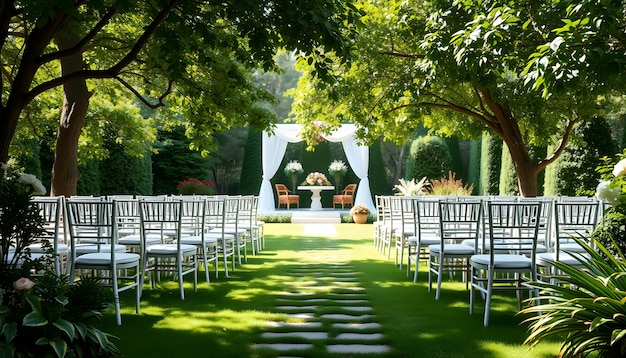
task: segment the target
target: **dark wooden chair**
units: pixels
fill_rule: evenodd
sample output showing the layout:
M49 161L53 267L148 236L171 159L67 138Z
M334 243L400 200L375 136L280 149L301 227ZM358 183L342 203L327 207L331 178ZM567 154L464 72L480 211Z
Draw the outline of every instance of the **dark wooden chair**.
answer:
M342 210L345 205L352 206L354 201L354 194L357 188L357 184L349 184L338 194L333 196L333 208L335 208L335 205L341 205Z
M299 195L292 194L287 187L283 184L275 184L278 199L277 208L280 208L284 204L288 210L292 204L295 204L298 209L299 207Z

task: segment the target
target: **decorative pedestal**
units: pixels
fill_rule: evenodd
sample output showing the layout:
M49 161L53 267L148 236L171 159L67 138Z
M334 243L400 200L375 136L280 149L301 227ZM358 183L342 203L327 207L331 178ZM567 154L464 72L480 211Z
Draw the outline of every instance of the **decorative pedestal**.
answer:
M310 209L313 210L322 210L321 198L320 194L322 190L334 190L335 186L298 186L297 189L300 190L308 190L312 192L311 202Z

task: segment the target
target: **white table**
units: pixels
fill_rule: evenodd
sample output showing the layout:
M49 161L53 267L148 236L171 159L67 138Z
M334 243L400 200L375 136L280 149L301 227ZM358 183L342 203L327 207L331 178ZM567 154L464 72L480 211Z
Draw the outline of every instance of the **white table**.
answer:
M320 194L322 190L333 190L336 188L333 186L308 186L298 186L297 189L300 190L310 190L312 193L310 209L313 210L322 210L321 198Z

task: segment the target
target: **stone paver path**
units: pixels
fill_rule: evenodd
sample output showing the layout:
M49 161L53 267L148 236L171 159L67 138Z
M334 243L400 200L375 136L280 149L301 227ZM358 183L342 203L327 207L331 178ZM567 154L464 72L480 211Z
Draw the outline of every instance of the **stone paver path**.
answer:
M278 352L281 357L296 357L311 354L306 352L313 349L322 349L329 353L353 355L358 354L372 354L389 352L390 347L385 344L381 328L369 303L366 290L359 284L361 277L350 264L348 254L332 244L332 239L323 247L319 247L316 240L300 240L298 251L302 251L302 259L289 269L288 274L292 279L285 283L285 290L276 296L276 312L284 313L299 322L267 322L267 328L255 346L258 349L266 349ZM323 225L306 225L304 235L316 229L317 233L331 230Z

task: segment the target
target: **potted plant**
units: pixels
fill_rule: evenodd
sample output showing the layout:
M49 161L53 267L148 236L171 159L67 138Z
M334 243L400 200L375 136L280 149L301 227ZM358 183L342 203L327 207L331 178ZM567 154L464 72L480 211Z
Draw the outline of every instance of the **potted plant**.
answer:
M296 189L297 179L299 174L303 173L303 169L301 163L295 160L292 160L285 166L284 171L285 175L287 175L291 180L292 188L292 192L294 192L295 194Z
M367 222L368 217L370 213L370 211L368 207L358 204L360 205L356 205L351 208L350 213L352 216L354 222L358 224L363 224Z

